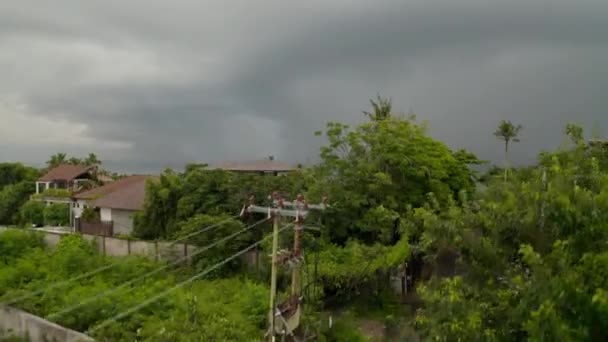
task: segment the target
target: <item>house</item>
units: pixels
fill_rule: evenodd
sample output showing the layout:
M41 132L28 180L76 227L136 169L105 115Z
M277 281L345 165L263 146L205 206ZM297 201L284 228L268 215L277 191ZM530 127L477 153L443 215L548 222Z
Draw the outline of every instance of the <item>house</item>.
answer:
M235 172L243 173L266 174L278 175L288 173L298 169L297 166L287 163L274 160L260 160L258 161L227 162L219 164L211 168Z
M608 147L608 139L593 139L589 141L589 145L591 146Z
M60 165L49 170L49 171L36 181L36 194L40 194L49 189L63 189L72 192L76 192L80 190L84 184L91 181L94 177L98 166L92 166L68 164L62 164Z
M78 231L92 233L96 230L103 229L107 235L124 234L130 234L133 229L133 217L135 213L143 209L145 194L146 181L154 177L143 175L131 175L106 184L100 187L79 193L73 196L72 214L75 222L74 228ZM88 207L94 208L99 214L100 222L92 223L85 222L82 219L83 210Z

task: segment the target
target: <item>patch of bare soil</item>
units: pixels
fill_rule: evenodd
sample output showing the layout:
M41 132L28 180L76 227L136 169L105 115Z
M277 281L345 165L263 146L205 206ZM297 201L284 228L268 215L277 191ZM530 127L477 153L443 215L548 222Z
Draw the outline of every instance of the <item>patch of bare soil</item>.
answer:
M359 323L359 327L360 331L372 341L376 342L385 341L386 333L386 326L381 322L375 320L369 319L362 319Z

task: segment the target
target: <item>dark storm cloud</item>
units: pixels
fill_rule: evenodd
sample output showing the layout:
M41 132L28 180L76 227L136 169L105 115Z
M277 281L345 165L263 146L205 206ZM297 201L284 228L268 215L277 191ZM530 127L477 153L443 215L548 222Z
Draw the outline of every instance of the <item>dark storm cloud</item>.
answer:
M380 1L313 1L296 5L282 1L221 3L134 1L62 1L63 6L21 1L0 4L0 73L7 75L0 86L0 95L13 94L28 107L27 114L32 120L43 117L81 125L81 137L69 143L49 143L39 146L47 154L60 147L79 151L98 147L102 156L125 168L147 169L178 165L188 160L205 161L241 158L259 158L273 154L282 159L304 161L315 157L319 141L311 135L331 119L357 123L370 98L379 92L392 98L400 111L414 110L420 119L429 120L432 134L455 147L467 147L487 159L500 160L500 147L491 134L499 119L511 119L525 125L522 141L513 152L520 162L531 161L539 149L552 147L561 141L561 129L567 121L581 122L591 131L591 127L608 127L607 98L601 93L608 85L608 34L608 3L601 1L399 1ZM6 155L16 155L20 145L33 145L23 141L7 143ZM13 115L12 124L19 125L15 111L5 110L1 115Z

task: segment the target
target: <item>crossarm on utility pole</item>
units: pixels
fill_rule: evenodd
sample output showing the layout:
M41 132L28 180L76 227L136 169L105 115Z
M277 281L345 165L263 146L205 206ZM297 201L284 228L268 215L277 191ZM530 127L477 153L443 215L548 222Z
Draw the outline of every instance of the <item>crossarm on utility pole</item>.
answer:
M270 215L275 215L289 217L296 217L298 214L302 215L303 213L296 210L277 208L273 208L265 207L254 205L250 205L244 209L248 212L269 214ZM305 210L304 215L305 215L309 212Z

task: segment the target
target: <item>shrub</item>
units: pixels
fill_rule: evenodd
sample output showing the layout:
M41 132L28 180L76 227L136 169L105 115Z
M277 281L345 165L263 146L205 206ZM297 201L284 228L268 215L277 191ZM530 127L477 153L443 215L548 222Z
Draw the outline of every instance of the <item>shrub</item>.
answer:
M69 224L69 205L61 203L52 203L44 208L43 214L44 220L44 225L59 226L65 226Z
M44 217L43 213L46 206L43 202L32 200L30 200L23 205L20 210L20 224L25 225L30 225L32 224L38 226L44 224Z
M88 222L99 222L101 219L99 211L94 209L95 208L87 207L83 210L81 218L85 221Z
M12 260L26 254L27 251L36 248L42 248L45 244L42 235L35 232L12 229L0 232L0 263L7 264Z

